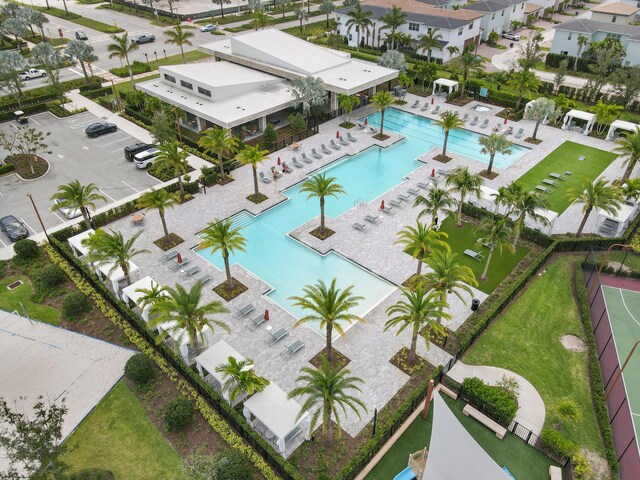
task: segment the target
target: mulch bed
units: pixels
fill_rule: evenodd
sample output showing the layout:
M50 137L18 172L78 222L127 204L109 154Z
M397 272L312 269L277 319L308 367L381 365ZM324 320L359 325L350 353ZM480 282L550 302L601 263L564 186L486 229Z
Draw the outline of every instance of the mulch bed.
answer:
M414 363L410 364L408 360L409 354L409 347L403 347L388 361L393 365L409 376L413 376L423 371L429 364L425 359L417 355ZM420 337L418 340L421 341Z
M339 123L339 127L347 129L350 129L356 126L354 123L350 122L344 122L340 124Z
M255 194L250 195L246 197L247 199L255 204L258 204L268 199L268 196L262 193L260 193L256 196Z
M394 104L402 106L402 105L406 105L407 103L407 101L403 100L396 100L394 103Z
M317 238L321 240L325 240L331 236L336 232L326 227L322 228L323 227L317 227L317 228L309 232L312 235Z
M469 97L457 97L452 99L445 102L446 103L458 106L464 106L473 101L474 101L474 99Z
M439 154L432 158L435 160L442 163L447 163L452 160L452 157L447 156L442 154Z
M184 242L184 240L175 233L170 233L168 238L163 236L162 238L154 241L153 243L157 246L164 251L166 251Z
M223 186L230 183L234 181L234 179L231 175L227 175L224 177L220 177L217 182L217 184Z
M444 335L440 335L430 329L426 326L421 332L421 336L425 334L427 329L431 330L429 337L431 342L441 348L445 349L449 339L455 334L454 332L445 326L443 326L445 331Z
M336 366L340 366L338 367L343 368L350 363L350 359L344 355L335 348L332 349L333 358L329 365ZM314 367L319 368L322 366L322 357L327 357L327 351L326 346L312 358L309 361Z
M384 141L390 138L390 136L385 134L378 134L380 133L373 135L373 138L380 141Z
M13 171L25 179L36 179L44 175L48 171L49 165L48 161L42 157L37 156L37 160L33 162L34 173L32 173L30 164L31 156L20 154L18 155L11 155L5 158L4 164L9 165L14 165L15 170Z
M249 289L247 287L236 279L232 277L233 288L229 290L226 280L224 282L213 288L213 291L225 300L228 301L232 300L243 293Z
M494 171L489 174L488 174L486 169L478 173L483 177L491 180L492 180L496 178L499 174Z
M542 140L536 138L535 140L533 137L527 137L524 141L531 144L538 145L543 142L542 141Z

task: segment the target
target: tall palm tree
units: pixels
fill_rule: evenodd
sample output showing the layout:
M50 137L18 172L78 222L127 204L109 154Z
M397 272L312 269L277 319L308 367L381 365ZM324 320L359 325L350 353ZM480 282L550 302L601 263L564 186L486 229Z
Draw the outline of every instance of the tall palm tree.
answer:
M339 108L343 110L345 119L346 122L350 121L352 111L360 104L360 98L355 95L338 94L338 100Z
M492 194L496 207L494 212L498 212L500 207L505 207L504 216L508 217L515 211L517 203L518 203L524 191L523 187L518 183L512 181L505 186L502 186L498 188L497 194Z
M254 146L247 146L236 155L236 159L243 165L250 164L252 168L254 184L254 200L258 201L260 197L258 182L257 165L262 163L265 160L270 158L266 155L270 152L267 150L261 149L259 145Z
M518 241L526 220L526 218L530 218L544 225L549 225L549 220L538 212L541 210L545 210L549 209L549 202L545 195L539 192L530 192L523 189L520 195L515 198L514 207L512 211L517 217L514 223L514 234L513 247L517 248Z
M507 137L505 134L493 133L488 136L482 136L478 139L478 143L482 146L481 153L490 155L490 159L486 174L491 176L494 160L497 153L506 155L511 154L511 148L513 144Z
M293 89L294 99L292 103L295 108L301 105L304 116L310 117L311 107L325 105L327 98L327 91L321 78L309 75L309 76L297 78L293 82Z
M250 23L253 29L256 30L263 29L268 26L272 23L272 18L265 12L263 8L258 8L253 12L252 16L252 20Z
M453 293L464 302L461 292L462 290L473 296L471 286L476 287L477 283L474 273L469 267L461 265L455 260L457 255L449 250L435 250L425 261L431 271L422 276L426 289L433 289L439 293L441 302L447 303L448 294ZM440 313L441 318L444 318L444 312L442 307Z
M449 135L450 131L458 129L464 127L464 122L460 116L458 112L450 111L446 111L440 114L440 118L434 121L434 125L441 127L444 134L443 151L441 156L446 157L446 152Z
M225 220L217 220L214 222L209 222L208 225L201 234L202 240L198 248L211 248L211 253L214 254L219 250L222 255L225 267L227 286L228 290L233 289L233 282L230 270L229 256L235 252L245 252L246 238L240 233L241 227L234 227L231 219Z
M136 289L136 292L142 293L138 299L139 304L142 309L144 309L148 306L150 307L149 312L149 317L155 317L156 313L154 309L154 305L156 304L160 297L166 295L167 286L161 286L154 282L150 288L140 288Z
M466 85L470 74L480 70L484 63L484 60L470 49L466 49L460 56L455 59L457 65L462 71L462 83L460 96L464 98Z
M617 213L622 200L622 196L618 188L609 185L607 181L603 179L599 179L593 182L585 176L580 186L576 188L571 188L567 189L566 198L573 202L582 203L583 205L582 211L584 215L575 237L580 237L589 216L594 208L600 209L612 215Z
M153 309L158 315L148 322L151 327L162 325L163 329L168 331L175 336L178 346L183 343L184 335L188 338L189 344L193 346L196 357L201 353L201 347L205 342L204 332L208 327L213 332L216 326L228 333L232 332L225 322L213 318L211 316L230 312L218 301L214 301L201 305L203 284L196 282L188 291L181 284L176 284L175 288L166 287L165 294L159 296L153 304Z
M135 91L136 87L129 58L129 54L139 49L139 44L130 42L128 36L127 32L126 32L119 36L115 35L111 38L115 41L106 47L109 53L109 59L116 57L122 60L123 58L126 62L133 90Z
M384 120L385 110L389 107L395 103L395 99L392 94L387 91L380 90L374 94L371 100L372 105L377 109L381 111L381 115L380 130L379 135L384 136Z
M427 51L428 62L431 62L432 52L434 50L442 51L441 41L443 37L438 28L429 28L427 34L423 35L419 35L418 39L419 39L418 51Z
M394 4L389 12L379 18L383 25L380 30L385 29L390 29L390 38L392 39L391 50L395 50L395 34L397 29L404 24L407 23L408 14Z
M109 275L120 267L126 279L127 285L131 284L130 271L130 263L134 257L144 253L150 253L145 249L139 250L134 247L135 242L143 232L139 231L134 236L127 240L124 240L122 233L111 230L110 234L101 229L99 229L82 241L83 245L87 246L89 251L85 257L87 261L98 265L113 264L108 273Z
M238 361L233 356L228 356L228 363L220 365L216 368L216 372L221 373L225 375L225 380L222 386L223 390L228 392L231 402L234 402L238 396L246 395L249 397L255 393L263 391L270 382L265 378L258 375L253 368L253 361L249 359Z
M97 193L99 190L94 183L83 186L77 179L68 184L58 186L58 192L52 195L50 200L61 200L51 208L54 210L59 210L63 208L77 209L82 213L87 229L92 229L89 214L89 209L95 210L97 201L102 201L106 202L107 200L104 196Z
M336 198L340 194L346 194L346 192L342 186L337 183L337 179L334 177L327 177L326 173L312 175L303 183L300 189L301 192L308 193L308 199L313 198L319 198L320 204L320 217L321 223L320 227L321 231L325 231L325 198L330 196Z
M486 280L490 264L495 249L501 254L505 247L512 252L516 251L512 243L513 235L513 228L509 225L508 220L504 217L492 217L485 217L476 231L480 236L477 240L477 245L489 245L489 252L484 270L480 278L482 280Z
M356 321L364 322L364 320L349 311L356 307L363 298L352 294L353 284L342 290L336 287L336 279L334 278L328 287L321 279L316 285L307 285L303 288L304 296L292 296L293 305L310 312L295 323L294 328L304 323L311 322L319 322L319 329L326 329L326 342L327 358L331 362L333 358L332 337L334 328L339 335L344 336L344 326Z
M194 33L184 29L181 25L175 25L173 28L164 32L165 38L166 36L165 44L178 45L180 49L183 62L183 64L186 63L186 60L184 52L184 45L192 46L192 43L189 39L194 37Z
M424 258L431 253L434 249L439 248L450 249L449 244L443 240L449 237L447 233L434 230L431 226L427 226L416 220L416 226L407 226L397 233L398 240L394 243L404 245L406 252L418 259L418 265L416 275L420 275Z
M347 13L349 19L346 23L347 30L347 34L349 34L352 28L356 27L357 45L357 51L359 51L361 33L369 27L372 23L371 17L373 12L369 11L363 11L360 3L358 1L355 5L353 10Z
M336 10L336 6L334 4L331 0L323 0L318 10L321 13L326 15L326 26L328 29L330 25L329 22L329 18L330 14Z
M224 155L233 155L237 150L239 141L237 137L235 137L229 129L223 129L216 126L206 130L197 143L208 153L217 155L221 179L225 180L226 176L224 168Z
M387 315L396 315L385 322L385 331L394 327L399 327L396 333L398 335L408 328L412 328L412 336L408 359L410 364L415 364L417 340L421 330L426 327L424 331L427 349L429 349L430 335L432 331L439 335L443 335L445 331L439 322L443 319L450 319L451 315L443 311L450 306L439 299L439 294L435 291L427 292L423 284L418 282L414 290L403 288L401 290L404 299L397 302L386 310Z
M184 203L185 194L184 185L182 176L187 174L187 170L188 164L186 160L188 153L186 150L180 150L178 141L174 141L158 147L159 153L154 160L154 165L158 172L169 171L173 172L174 177L177 177L178 181L180 196L180 201Z
M621 184L624 184L626 180L630 177L635 167L640 159L640 133L636 132L622 137L616 142L617 146L613 151L615 153L626 158L623 165L627 165L625 171L620 181Z
M458 203L457 224L458 228L462 226L462 210L464 202L468 195L479 197L481 193L481 188L484 182L482 177L477 174L472 174L466 166L461 166L454 169L448 177L446 181L446 185L452 187L449 189L453 192L457 192L460 196Z
M438 216L438 212L443 212L448 215L452 207L456 204L455 200L447 190L440 188L437 184L434 187L430 189L425 196L420 195L415 198L414 207L420 206L424 206L424 209L420 211L417 218L419 219L426 215L431 215L431 225L434 225Z
M322 420L322 432L326 433L328 442L333 443L332 415L335 418L337 425L341 427L340 411L346 414L347 407L354 411L360 419L360 409L367 410L363 401L349 394L348 391L361 391L357 384L365 382L361 379L350 375L350 370L331 365L323 356L321 368L317 369L309 367L302 367L300 373L295 382L304 384L295 388L289 393L289 398L303 397L304 401L297 419L308 412L313 412L311 417L310 432L314 431L321 417ZM337 434L340 436L340 429Z
M90 64L97 61L98 57L93 53L94 49L91 45L84 41L76 39L69 41L65 50L65 54L79 62L86 81L90 80L87 72L85 64Z
M537 91L540 84L540 79L538 78L533 70L523 69L512 73L507 83L512 88L517 92L518 98L514 111L518 111L522 100L524 96L528 96Z
M584 47L589 44L589 39L588 37L583 35L579 35L577 39L578 50L575 61L573 67L573 69L574 73L577 69L578 61L581 57L584 50Z
M144 193L139 199L137 205L138 208L145 208L151 210L157 210L160 217L166 241L169 242L170 238L169 232L166 225L165 212L168 209L172 209L176 205L178 200L175 195L168 192L164 189L159 189L157 190L152 188L149 192Z

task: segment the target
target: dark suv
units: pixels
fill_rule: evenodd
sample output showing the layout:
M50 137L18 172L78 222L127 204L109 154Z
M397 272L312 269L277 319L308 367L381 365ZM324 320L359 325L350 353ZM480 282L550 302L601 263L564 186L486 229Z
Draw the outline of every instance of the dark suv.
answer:
M12 215L9 215L4 217L0 218L0 230L6 233L10 240L13 242L29 237L29 232L22 222Z
M131 145L124 147L124 154L125 158L129 161L133 161L136 154L155 147L156 146L152 144L142 143L136 143Z

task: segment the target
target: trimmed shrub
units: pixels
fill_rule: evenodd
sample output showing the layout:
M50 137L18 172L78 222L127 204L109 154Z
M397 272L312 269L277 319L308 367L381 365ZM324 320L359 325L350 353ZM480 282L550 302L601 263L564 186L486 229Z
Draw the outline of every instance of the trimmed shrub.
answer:
M557 431L553 429L544 429L541 433L540 440L543 445L557 453L558 455L566 457L572 457L578 450L578 446L570 440L564 437Z
M21 261L28 261L37 258L39 255L39 248L38 244L34 241L29 239L23 239L18 241L14 245L15 259Z
M131 68L133 75L137 75L143 73L151 71L151 67L147 63L138 61L131 62ZM110 72L117 76L124 78L129 76L129 70L127 66L110 69Z
M127 362L125 366L125 374L138 388L146 386L151 381L155 374L151 360L148 356L142 353L138 353L131 357Z
M480 379L476 377L464 378L461 394L474 406L497 422L504 426L508 426L514 418L518 408L517 400L515 395L501 388L487 385Z
M69 475L67 478L69 480L114 480L115 478L114 474L110 471L101 469L94 468L90 469L84 469Z
M273 124L269 123L262 134L261 143L264 149L271 151L274 147L278 139L278 135L275 130Z
M57 286L63 283L68 279L64 271L57 265L51 264L43 268L40 273L40 281L46 285L52 287Z
M7 165L0 165L0 175L11 172L15 169L15 166L11 164Z
M91 305L87 297L84 293L77 291L78 292L73 292L66 295L62 303L62 315L69 321L75 321L91 310Z
M253 470L245 455L237 449L231 449L221 453L215 457L215 461L216 465L214 478L217 480L250 480L254 478Z
M163 417L164 424L168 431L173 432L179 431L185 428L192 420L194 413L194 409L192 403L187 399L183 397L178 397L168 402L164 410Z

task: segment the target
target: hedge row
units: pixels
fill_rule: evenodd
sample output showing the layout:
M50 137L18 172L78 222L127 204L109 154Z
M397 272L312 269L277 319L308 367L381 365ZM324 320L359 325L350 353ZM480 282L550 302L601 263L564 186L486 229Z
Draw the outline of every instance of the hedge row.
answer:
M112 85L106 87L100 87L96 89L81 91L81 95L82 95L86 98L90 99L94 99L114 94Z
M15 169L15 166L12 164L8 164L10 165L0 165L0 175L2 175L11 172Z
M38 104L20 107L21 110L26 114L39 113L45 111L49 108L46 103L40 103ZM12 110L7 112L0 113L0 122L3 122L15 119L15 116Z
M151 68L149 64L143 62L137 61L132 62L131 65L132 74L135 75L150 72ZM110 69L110 72L119 77L124 78L129 76L129 68L126 66L122 67L118 67Z
M463 380L462 387L460 394L485 414L506 428L510 425L514 418L518 409L517 397L512 393L498 387L485 384L480 378L474 377L468 377Z

